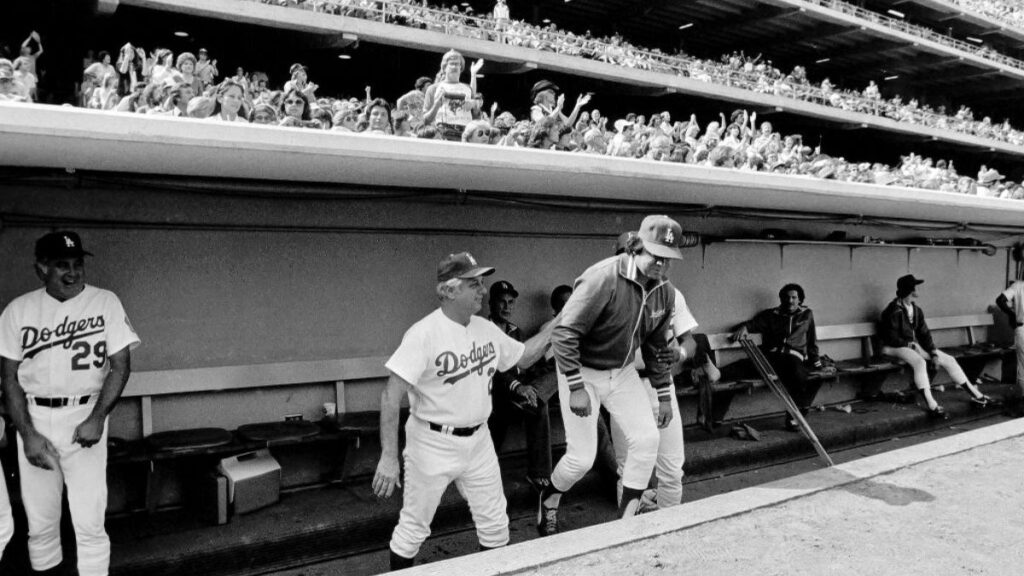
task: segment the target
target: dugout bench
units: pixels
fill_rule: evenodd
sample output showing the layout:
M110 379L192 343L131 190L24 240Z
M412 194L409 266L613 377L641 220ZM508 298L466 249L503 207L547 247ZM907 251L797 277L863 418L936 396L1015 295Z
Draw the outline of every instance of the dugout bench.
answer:
M904 363L894 358L882 356L875 351L880 349L877 339L878 328L875 322L819 326L815 329L820 349L823 343L851 340L859 342L860 356L834 361L835 371L811 371L811 380L823 381L899 372L906 368ZM932 333L943 331L958 331L963 344L939 347L958 360L985 360L1002 357L1012 352L1013 347L985 341L979 337L978 330L985 331L996 323L992 313L930 318L927 322ZM702 396L700 385L678 388L679 397L701 397L702 413L698 418L698 423L709 429L724 419L733 397L740 392L752 393L754 389L766 386L760 378L724 378L718 382L707 386ZM731 341L731 333L706 334L712 360L721 370L724 356L741 350L739 343ZM867 398L877 397L881 393L879 379L873 379L860 396ZM757 344L761 344L761 335L752 333L748 336Z
M327 473L318 478L322 482L348 481L354 456L366 438L379 435L379 411L347 413L346 387L358 382L381 381L387 378L384 356L347 359L133 372L120 401L136 408L140 439L129 441L110 440L108 462L112 465L144 465L146 469L145 509L152 513L158 506L166 480L177 468L212 469L220 459L268 447L276 455L304 446L325 445L332 462ZM216 411L204 423L200 417L196 427L181 427L180 423L161 418L163 412L185 398L195 401L241 406L222 416L237 423L231 431L222 427ZM300 388L306 392L306 406L300 406L270 397L270 407L261 402L268 392L284 393L290 401L292 391ZM314 402L309 398L335 403L338 416L322 418L322 402ZM282 413L294 412L299 419L285 422ZM293 485L306 484L305 479L293 481ZM289 488L287 474L283 487Z

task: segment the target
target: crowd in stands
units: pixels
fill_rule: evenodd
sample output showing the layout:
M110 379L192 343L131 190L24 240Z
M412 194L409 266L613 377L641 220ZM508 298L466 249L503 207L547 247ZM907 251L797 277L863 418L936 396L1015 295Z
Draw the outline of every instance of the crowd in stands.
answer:
M225 79L204 48L197 55L160 48L150 51L125 43L115 61L108 52L100 52L96 61L86 62L78 104L82 107L118 112L193 118L345 132L459 141L496 146L533 148L805 176L856 182L911 187L982 196L1024 199L1024 186L1007 182L996 170L983 167L975 179L958 173L951 162L909 154L899 166L850 162L807 145L799 134L780 134L770 122L757 122L757 115L740 109L702 124L695 115L675 121L669 112L627 115L613 121L596 109L587 109L591 94L579 95L571 109L557 85L545 80L536 83L529 95L530 116L518 118L495 102L488 106L476 87L483 60L468 66L469 84L461 81L467 67L463 56L454 50L445 54L435 78L423 77L393 104L372 94L370 86L360 98L334 98L317 94L318 85L310 80L305 66L296 63L289 68L290 78L279 91L270 87L266 72L245 73L241 68ZM28 90L15 76L17 66L0 58L0 100L32 100ZM737 55L731 56L726 66L757 67L756 60ZM41 54L41 47L23 49L26 59Z
M942 130L952 131L1024 147L1024 131L1014 129L1007 120L995 122L989 117L977 118L969 107L961 106L954 115L943 106L935 108L897 95L887 99L882 97L878 87L873 81L863 90L837 88L827 77L819 83L808 81L805 67L797 66L787 73L774 66L770 60L738 53L724 55L718 60L699 59L680 52L669 54L657 48L649 49L633 45L620 36L596 37L589 33L579 34L558 29L553 23L542 26L509 19L507 7L501 0L492 15L475 15L472 8L426 6L416 0L258 0L262 2L310 9L320 12L380 21L482 40L487 40L605 62L625 67L692 78L702 81L834 107ZM872 19L892 19L849 5L859 17L863 11ZM846 8L847 4L820 0L831 8ZM966 44L974 52L978 46Z
M1002 0L948 0L953 4L960 6L964 8L993 18L997 20L1019 29L1024 30L1024 4L1018 1Z

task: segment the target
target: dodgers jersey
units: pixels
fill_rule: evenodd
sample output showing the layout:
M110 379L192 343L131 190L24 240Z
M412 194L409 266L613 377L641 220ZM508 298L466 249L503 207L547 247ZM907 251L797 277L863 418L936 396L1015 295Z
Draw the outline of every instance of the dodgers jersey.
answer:
M18 297L7 306L0 317L0 356L21 362L18 371L19 384L28 395L46 397L75 396L98 393L109 370L108 357L127 347L136 348L140 341L116 295L106 290L86 285L81 293L65 302L58 301L41 288Z
M526 346L508 336L492 322L474 315L466 327L450 319L439 308L409 328L399 347L385 364L389 370L410 384L410 408L413 415L429 422L457 427L477 426L487 421L491 411L491 379L496 372L509 370L517 363L524 352Z

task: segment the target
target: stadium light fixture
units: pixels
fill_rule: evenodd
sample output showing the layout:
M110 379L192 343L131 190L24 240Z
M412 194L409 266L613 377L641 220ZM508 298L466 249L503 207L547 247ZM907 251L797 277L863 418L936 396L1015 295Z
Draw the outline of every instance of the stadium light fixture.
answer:
M351 55L347 54L339 54L338 57L338 59L345 60L349 60L352 58Z
M547 23L545 24L551 23L551 20L547 18L546 18L542 20L542 23Z
M900 78L899 77L899 75L890 75L892 76L887 76L883 78L884 81L888 81L896 79Z
M901 19L905 18L905 14L899 11L893 9L889 9L888 8L887 13L891 15Z
M982 39L971 36L967 36L966 39L969 41L974 42L979 44L984 43Z
M684 30L689 28L693 26L693 25L692 21L691 23L687 23L679 26L678 29L680 30Z
M826 57L815 61L816 64L821 64L826 63L830 61L830 60L831 59Z
M174 31L174 36L182 38L186 38L190 36L189 35L188 33L184 31Z

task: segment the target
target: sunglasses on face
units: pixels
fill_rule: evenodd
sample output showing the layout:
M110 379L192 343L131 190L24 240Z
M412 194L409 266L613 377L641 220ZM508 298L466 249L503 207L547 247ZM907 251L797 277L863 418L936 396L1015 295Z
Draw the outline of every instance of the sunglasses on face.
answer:
M489 132L485 130L481 129L479 129L475 131L474 130L473 137L478 138L485 137L489 137Z
M287 99L289 100L285 100L285 104L290 105L294 104L297 105L303 105L304 101L300 99Z

